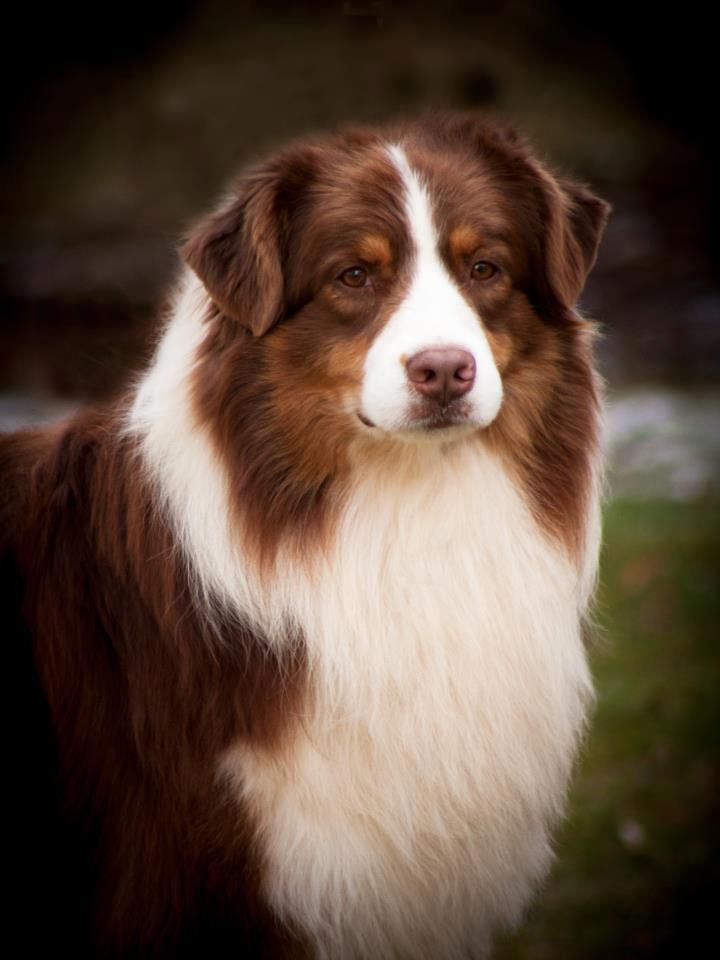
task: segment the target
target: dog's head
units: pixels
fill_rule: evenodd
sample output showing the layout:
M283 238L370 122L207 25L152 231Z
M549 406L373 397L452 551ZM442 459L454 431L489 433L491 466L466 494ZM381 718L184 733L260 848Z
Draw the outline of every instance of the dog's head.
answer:
M467 442L484 444L501 453L516 473L538 518L569 541L578 543L597 432L597 405L587 324L573 309L596 254L608 207L582 186L550 172L512 132L472 116L443 114L385 128L363 129L291 145L241 177L230 199L192 232L183 256L208 291L207 332L195 367L194 396L198 418L211 431L246 514L251 504L263 543L277 543L288 525L307 531L318 527L331 491L360 457L395 463L399 448L419 448L431 458L434 447Z
M513 134L489 122L463 115L433 117L393 129L363 130L291 146L240 178L231 200L196 229L183 249L186 260L202 281L219 311L268 344L268 352L285 365L283 381L308 411L317 395L316 417L341 412L359 428L383 436L452 435L454 428L484 428L499 415L509 382L548 342L548 331L566 324L593 263L608 207L579 184L552 175Z

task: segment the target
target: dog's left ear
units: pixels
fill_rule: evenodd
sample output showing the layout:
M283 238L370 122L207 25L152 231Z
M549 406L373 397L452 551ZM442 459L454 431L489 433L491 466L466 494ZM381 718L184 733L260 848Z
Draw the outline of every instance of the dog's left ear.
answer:
M570 179L554 176L546 169L538 164L538 171L542 182L547 218L544 249L546 279L556 300L566 309L572 309L576 303L591 269L595 262L599 245L610 210L610 205L590 192L586 187Z
M247 172L236 184L231 200L199 224L191 233L181 250L183 258L200 279L215 303L225 314L244 326L256 336L265 334L282 316L285 304L284 262L288 233L300 192L309 174L309 156L289 148L266 163Z

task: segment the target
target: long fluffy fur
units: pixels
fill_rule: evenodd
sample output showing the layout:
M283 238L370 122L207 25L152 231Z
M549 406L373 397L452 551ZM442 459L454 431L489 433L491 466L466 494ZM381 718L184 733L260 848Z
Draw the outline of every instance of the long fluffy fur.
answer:
M362 131L292 146L240 182L237 195L196 231L185 250L188 262L153 362L133 391L107 410L89 411L68 424L0 441L2 553L18 651L34 662L29 784L28 822L54 825L38 837L33 856L47 862L39 899L54 904L53 941L72 943L78 956L238 955L353 960L484 957L496 930L516 923L551 863L551 830L560 815L592 692L581 632L596 574L599 541L600 399L591 356L591 331L572 306L592 261L607 209L581 187L553 177L509 132L452 115L386 131ZM445 311L463 313L451 336L483 357L462 426L413 433L414 400L392 353L444 340L433 326ZM516 233L506 258L515 280L480 289L462 281L465 259L486 242L488 236ZM337 285L334 251L358 243L375 265L378 293L356 297ZM455 199L487 221L456 225ZM389 421L385 429L358 415L363 404ZM412 299L418 263L430 292ZM395 380L385 404L379 370ZM49 948L42 928L33 929L34 947ZM423 309L422 337L411 321Z

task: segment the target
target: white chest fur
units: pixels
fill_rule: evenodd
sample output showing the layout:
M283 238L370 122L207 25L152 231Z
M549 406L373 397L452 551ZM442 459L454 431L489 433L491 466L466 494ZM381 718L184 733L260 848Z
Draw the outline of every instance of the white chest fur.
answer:
M312 692L299 731L281 754L235 747L221 763L258 819L269 897L278 914L305 929L322 958L456 958L483 955L491 931L516 919L550 863L548 830L560 812L591 689L580 632L586 586L564 552L542 534L499 461L474 443L462 442L441 451L438 446L409 448L401 459L362 473L345 510L334 547L313 572L289 568L279 580L272 606L300 624L308 646Z

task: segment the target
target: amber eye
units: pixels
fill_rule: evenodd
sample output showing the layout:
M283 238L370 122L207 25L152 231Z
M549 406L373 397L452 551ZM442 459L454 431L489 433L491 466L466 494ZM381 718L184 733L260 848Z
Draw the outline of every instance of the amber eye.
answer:
M350 287L357 288L365 286L368 280L368 274L366 269L360 266L354 266L342 272L339 278L344 284Z
M482 281L491 279L497 272L497 268L490 262L481 260L474 263L472 267L471 275L473 279Z

